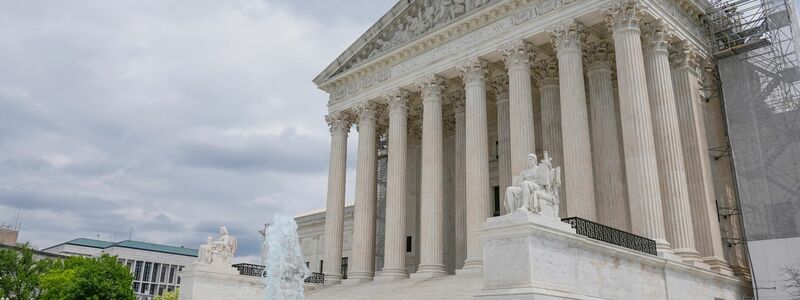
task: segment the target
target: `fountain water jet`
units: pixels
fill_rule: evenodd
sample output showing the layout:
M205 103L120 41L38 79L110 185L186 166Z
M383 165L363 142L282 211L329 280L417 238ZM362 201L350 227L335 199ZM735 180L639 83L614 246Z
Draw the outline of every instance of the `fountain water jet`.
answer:
M265 265L265 300L304 299L304 279L310 276L310 272L305 264L297 233L297 224L293 218L287 216L275 215L273 222L266 228L264 243L265 254L262 259Z

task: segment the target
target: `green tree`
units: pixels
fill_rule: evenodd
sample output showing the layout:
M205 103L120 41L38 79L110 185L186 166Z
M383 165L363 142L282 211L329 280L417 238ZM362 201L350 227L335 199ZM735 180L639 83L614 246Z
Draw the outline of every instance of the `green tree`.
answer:
M39 295L39 276L47 270L53 264L53 260L42 260L36 261L33 256L33 251L27 244L17 248L4 248L0 249L0 298L4 297L13 300L21 300L36 299Z
M179 292L179 291L177 288L176 290L169 292L164 292L162 295L158 296L155 297L154 300L178 300Z
M72 257L56 263L45 273L39 279L41 290L40 300L132 300L136 298L131 287L133 278L127 269L117 262L116 256L114 257L105 254L97 258Z

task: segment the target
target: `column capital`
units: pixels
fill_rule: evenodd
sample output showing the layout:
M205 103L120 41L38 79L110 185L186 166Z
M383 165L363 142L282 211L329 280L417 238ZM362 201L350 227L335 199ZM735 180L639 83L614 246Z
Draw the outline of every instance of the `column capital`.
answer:
M465 114L465 97L466 95L464 89L460 89L448 94L449 101L448 101L453 108L456 114Z
M500 102L501 101L509 101L509 78L507 73L503 73L497 72L500 74L496 74L491 78L490 85L496 96L496 101Z
M539 60L535 63L534 68L534 78L536 82L539 87L550 86L554 86L558 87L559 83L558 64L557 60L553 57L545 59Z
M644 10L641 5L639 0L617 0L611 8L606 9L604 13L606 22L606 24L611 32L616 33L622 31L627 31L631 30L636 31L640 31L640 21L644 14Z
M534 55L532 44L524 40L519 39L505 44L499 51L505 64L506 68L510 70L514 68L530 68L530 64L533 59Z
M697 48L687 41L680 41L672 46L670 50L670 57L671 67L674 69L681 69L686 68L695 73L695 74L699 74L699 69L703 61L702 57L700 56Z
M675 40L675 36L670 27L661 20L658 20L648 23L643 26L643 36L642 34L644 53L649 53L654 51L668 54L670 43Z
M586 65L587 72L591 72L601 70L611 71L614 65L615 58L615 54L613 50L613 46L609 41L595 41L597 42L588 43L583 56L585 67Z
M347 136L349 132L352 123L352 119L350 115L344 112L340 111L332 112L325 116L325 120L329 127L330 132L332 136L337 135L343 135Z
M466 61L461 65L457 67L459 71L465 84L465 85L478 84L485 84L486 77L488 72L488 65L487 61L479 57L475 57Z
M357 116L358 122L360 124L367 122L370 122L374 123L376 120L377 111L378 107L374 102L370 101L366 101L357 105L354 109Z
M555 25L549 32L554 49L557 53L567 51L580 51L586 39L586 35L584 32L584 27L583 23L573 20L564 23Z
M403 89L397 89L392 90L383 96L387 103L390 114L399 113L407 114L408 110L409 92Z
M437 100L441 102L442 94L445 84L445 79L438 75L433 74L425 77L421 79L415 83L418 88L420 88L423 101L423 103L430 101L437 101Z

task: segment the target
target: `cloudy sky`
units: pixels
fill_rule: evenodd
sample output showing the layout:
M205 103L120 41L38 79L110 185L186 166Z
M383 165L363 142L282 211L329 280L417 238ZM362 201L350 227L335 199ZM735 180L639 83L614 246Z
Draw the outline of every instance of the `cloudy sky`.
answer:
M327 96L310 81L395 3L391 0L71 0L0 0L0 222L10 223L20 214L22 221L20 239L41 248L79 237L126 240L132 226L136 240L196 247L220 225L227 225L240 240L240 253L245 261L254 261L260 247L257 232L275 214L296 214L325 206L329 135L323 118ZM352 194L356 132L351 135L348 200Z

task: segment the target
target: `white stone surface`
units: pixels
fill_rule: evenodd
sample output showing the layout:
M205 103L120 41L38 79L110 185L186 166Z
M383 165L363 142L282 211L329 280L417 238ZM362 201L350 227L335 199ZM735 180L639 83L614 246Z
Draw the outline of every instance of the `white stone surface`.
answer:
M467 256L463 269L480 269L482 265L482 248L480 243L478 230L483 222L490 214L489 198L491 199L489 181L488 150L486 146L488 142L488 134L486 98L486 82L487 68L485 59L474 58L459 67L466 89L466 159L467 231Z
M596 220L596 210L589 127L588 112L586 102L582 47L585 38L583 30L583 24L575 21L570 21L564 24L560 24L556 30L551 33L554 47L557 52L559 75L562 144L563 158L563 181L569 187L565 190L568 203L566 215L585 218L591 220Z
M377 193L377 155L376 110L374 103L364 103L358 110L358 132L359 130L356 194L354 210L353 250L347 282L356 283L373 280L375 268L375 212Z
M712 179L710 161L708 153L709 145L707 138L699 92L701 89L697 72L699 56L696 49L685 43L676 44L675 51L672 56L672 78L675 88L675 97L680 129L680 135L687 179L692 216L696 247L705 262L710 264L713 268L728 273L728 265L724 258L720 228L717 216L717 200ZM727 199L721 199L719 206L732 207L722 202ZM718 176L728 176L726 173Z
M444 79L438 76L429 76L417 84L422 91L423 112L421 194L420 211L420 225L421 229L420 238L420 261L419 268L416 274L424 273L433 274L446 274L443 257L444 251L444 177L443 141L442 106L442 90L444 86Z
M667 239L676 254L688 261L696 261L700 258L695 247L694 237L686 175L675 101L668 56L668 48L671 35L668 29L661 22L653 22L647 26L643 36L644 46L645 69L647 78L648 92L653 122L654 138L658 167L658 174L660 182L661 198L663 202L665 231Z
M739 279L617 246L594 240L575 234L573 229L567 224L524 211L519 211L512 214L491 218L484 224L482 231L484 254L483 290L476 296L480 298L497 299L740 299L749 293L749 283Z
M215 300L264 299L264 284L261 277L256 277L239 275L237 269L230 267L224 268L220 268L202 264L194 264L184 269L180 274L182 281L179 296L179 300Z
M526 158L527 154L535 152L535 146L531 81L530 67L533 54L531 44L523 40L515 40L510 43L500 50L508 73L509 117L509 138L515 142L510 143L511 174L518 174L525 170L527 165Z
M330 283L335 284L341 282L342 276L341 263L338 262L342 256L343 244L345 197L345 188L347 165L347 139L351 124L350 118L343 113L339 112L325 117L329 126L331 135L331 147L330 151L326 214L325 219L325 248L324 271Z
M647 82L641 78L646 78L639 23L643 14L637 2L619 2L620 5L606 12L607 22L613 33L619 90L619 103L621 118L623 145L631 219L631 228L633 233L656 240L657 246L661 251L669 251L669 244L666 240L655 147L653 136L653 127L648 96Z
M407 135L408 101L407 92L398 90L387 96L390 111L388 164L386 210L386 226L384 262L383 272L379 276L393 278L404 278L408 276L405 265L405 255L406 181Z
M375 299L388 300L410 300L422 299L426 300L453 299L471 299L480 291L482 279L479 273L471 275L465 275L438 277L422 281L415 280L379 281L370 282L352 286L343 286L343 285L328 287L307 292L306 299L311 300L319 299L332 300L336 299L349 300L371 300Z

